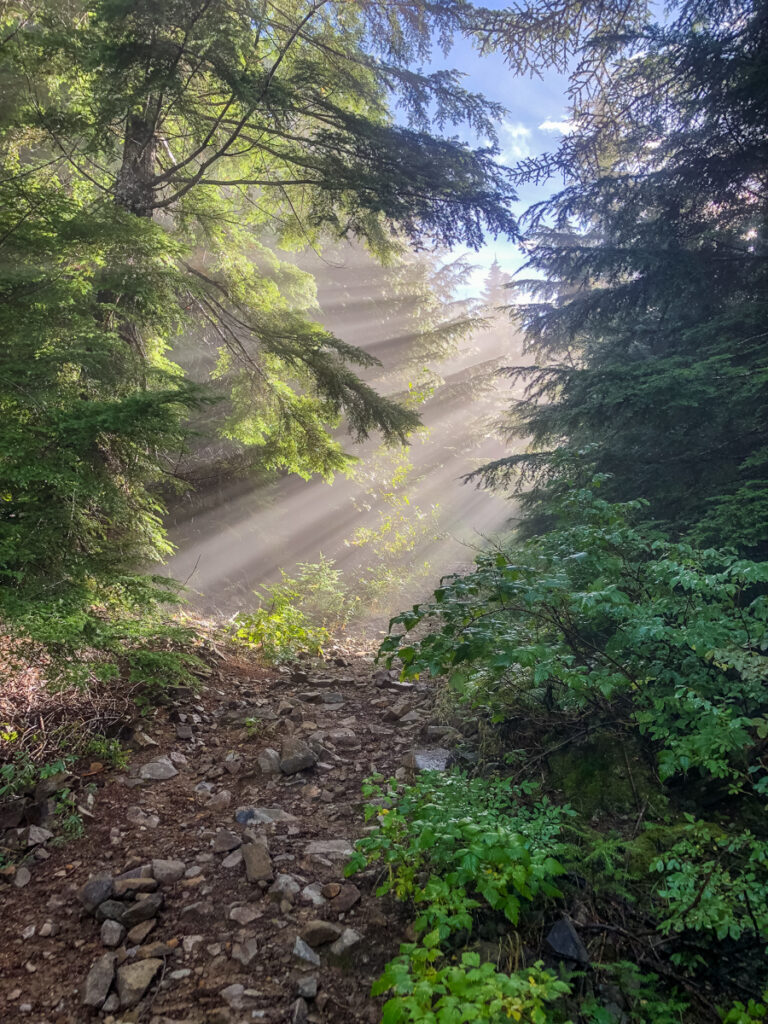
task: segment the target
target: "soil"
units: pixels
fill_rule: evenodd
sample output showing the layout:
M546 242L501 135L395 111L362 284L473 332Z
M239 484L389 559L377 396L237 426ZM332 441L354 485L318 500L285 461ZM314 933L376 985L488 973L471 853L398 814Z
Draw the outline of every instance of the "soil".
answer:
M91 813L83 839L46 843L28 856L29 882L21 887L12 879L0 887L0 1018L4 1024L83 1024L100 1019L109 1024L244 1024L251 1021L338 1024L379 1021L381 1004L369 996L371 984L406 937L407 922L399 908L375 897L376 873L372 870L348 881L344 877L345 856L317 854L307 849L311 841L346 840L350 844L365 831L360 783L373 772L401 776L430 719L431 696L424 686L403 690L361 650L335 653L327 663L303 672L262 668L217 651L201 691L135 722L130 763L124 771L85 766L75 787L79 803ZM101 925L77 896L93 875L149 874L154 859L184 861L184 877L158 888L164 900L151 932L140 943L129 936L115 948L117 969L149 956L163 962L137 1006L111 1009L119 998L115 990L102 1010L82 1005L85 980L95 962L107 952L101 940ZM308 740L318 763L290 774L261 768L267 750L285 751ZM250 882L237 853L241 841L264 845L266 839L273 878ZM238 807L279 808L291 818L248 825L235 820ZM142 779L141 766L169 757L178 773L160 782ZM310 935L321 965L303 964L292 954L298 935ZM230 830L239 846L227 852L213 851L218 831ZM346 953L326 941L345 929ZM306 927L319 919L338 928ZM128 893L126 907L143 898Z

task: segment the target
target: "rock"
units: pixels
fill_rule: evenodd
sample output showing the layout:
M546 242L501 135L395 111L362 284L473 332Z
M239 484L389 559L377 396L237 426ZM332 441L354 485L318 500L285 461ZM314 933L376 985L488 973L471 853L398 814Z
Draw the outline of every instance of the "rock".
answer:
M182 945L185 955L190 956L194 955L198 946L204 941L204 936L199 934L184 937L182 941Z
M244 927L250 924L261 916L260 912L251 907L242 905L231 907L228 915L230 920L234 921Z
M208 803L209 809L213 811L219 811L227 809L231 805L232 799L231 791L223 789L215 793L210 799Z
M302 930L301 937L309 946L313 948L333 942L340 938L343 929L338 925L332 922L316 919L308 922Z
M289 1015L289 1020L290 1024L307 1024L308 1016L308 1007L306 1001L300 997L292 1004Z
M140 768L138 774L140 779L154 781L163 781L171 779L177 775L178 771L174 766L169 757L164 756L145 764Z
M41 845L53 838L54 833L37 825L31 825L22 831L21 836L22 845L28 848Z
M266 840L262 839L243 845L241 850L246 870L246 876L249 882L253 883L272 879L273 873L272 863Z
M266 748L257 755L257 762L262 773L267 774L277 774L280 770L280 754L272 748Z
M360 890L353 884L349 883L342 886L338 894L331 899L330 908L334 913L345 914L360 900L361 896Z
M22 888L29 884L31 880L31 872L27 867L21 866L16 871L13 878L13 883L15 887Z
M172 884L182 878L186 869L185 863L179 859L154 859L151 863L152 873L154 877L160 885Z
M589 955L583 943L570 920L564 916L553 925L545 939L547 944L557 956L584 965L589 964Z
M114 897L117 899L123 899L128 898L137 893L147 893L156 891L158 887L158 881L153 878L134 877L126 879L116 879L114 882Z
M183 907L180 913L181 920L189 924L209 924L215 913L213 906L209 903L204 901L196 901Z
M319 966L321 962L319 955L298 935L293 948L292 955L304 965L309 964L313 966Z
M132 858L128 863L126 870L116 876L116 881L122 881L126 879L139 878L154 878L151 863L142 863L140 858Z
M290 874L278 874L273 884L268 891L270 899L274 902L280 902L285 899L290 903L294 902L295 897L301 889L301 885Z
M147 749L157 747L159 746L158 742L144 732L139 730L134 735L133 741L134 745L140 749Z
M340 936L329 948L329 952L333 959L339 962L345 961L349 956L352 950L359 945L362 940L362 935L354 929L350 928L345 928Z
M113 899L109 899L100 904L95 911L96 921L113 920L123 924L123 918L126 911L126 905Z
M38 782L34 790L34 801L37 803L44 801L52 797L65 787L71 776L69 772L65 771L61 771Z
M406 754L403 760L403 766L420 771L445 771L452 758L452 752L445 748L439 747L415 749Z
M238 823L242 825L248 826L256 824L266 824L274 822L295 822L297 819L292 815L279 808L245 806L238 808L235 812L235 818Z
M122 918L122 922L127 928L131 928L135 925L155 917L163 905L164 899L161 893L154 893L149 895L143 900L130 905L124 912Z
M415 711L410 711L398 718L398 724L405 725L415 724L421 721L421 715Z
M306 769L312 768L317 761L317 757L310 747L299 737L294 735L289 735L283 739L281 748L280 769L284 774L293 774Z
M258 950L257 940L254 938L249 938L242 942L233 943L231 957L245 967L249 966L257 954Z
M39 936L44 938L53 937L58 934L59 928L57 924L50 920L46 920L39 930Z
M194 735L191 725L184 723L179 723L175 725L176 738L183 740L192 740Z
M331 742L336 747L348 750L359 749L362 744L352 729L345 728L329 730L325 735L327 740Z
M245 988L243 984L232 984L221 990L220 995L229 1006L234 1009L239 1009L243 1008L243 1003Z
M101 941L104 946L111 949L117 947L122 941L126 934L125 928L117 921L108 919L103 922L100 934Z
M353 854L353 847L349 840L343 839L335 840L317 840L309 843L305 849L305 856L321 856L326 857L332 860L344 860Z
M315 999L318 989L318 979L316 975L302 975L297 980L296 989L297 995L305 999Z
M238 867L243 861L243 854L241 849L236 849L222 860L221 867L225 869L232 869Z
M126 819L130 824L151 828L156 828L159 824L159 817L154 814L148 814L140 807L134 805L128 808L125 815Z
M128 931L126 939L128 946L140 945L145 940L155 927L157 923L156 919L152 918L136 925Z
M113 992L107 998L102 1007L102 1012L106 1014L114 1013L119 1010L120 1004L119 996Z
M82 1005L99 1010L105 1002L114 977L116 957L114 953L106 953L97 959L92 966L85 980L82 997Z
M241 837L227 829L221 829L216 834L212 848L215 853L228 853L240 847L242 843Z
M311 903L315 906L323 906L327 902L322 893L322 886L318 883L313 883L304 887L301 891L301 898L306 902Z
M117 987L121 1009L128 1009L136 1005L144 995L152 981L163 965L163 960L156 958L150 958L136 962L126 964L119 968L117 974Z

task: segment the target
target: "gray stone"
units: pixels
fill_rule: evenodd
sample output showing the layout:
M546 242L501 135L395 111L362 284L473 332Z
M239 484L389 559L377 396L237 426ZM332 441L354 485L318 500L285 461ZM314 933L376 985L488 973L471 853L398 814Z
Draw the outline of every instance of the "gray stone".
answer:
M289 1024L307 1024L308 1018L308 1007L306 1001L300 997L295 1000L291 1007L289 1015Z
M208 805L211 810L218 811L225 810L231 805L232 799L231 791L223 789L215 793L209 800Z
M278 874L273 884L268 890L270 899L275 902L280 902L285 899L290 903L293 903L296 896L299 892L301 888L300 884L289 874Z
M399 718L398 723L404 725L409 725L417 723L421 721L421 716L415 711L410 711Z
M322 887L319 883L313 883L304 887L301 891L301 897L306 902L311 903L315 906L323 906L327 902L321 891Z
M422 748L411 751L405 755L403 762L404 766L419 771L445 771L452 758L452 752L446 748L438 747Z
M260 912L251 907L243 905L240 905L230 908L228 918L244 927L250 924L261 916Z
M123 918L126 911L126 905L118 901L110 899L105 901L98 906L95 912L96 921L113 920L123 923Z
M301 937L297 936L295 942L292 953L295 958L305 965L309 964L313 966L319 966L321 962L318 955Z
M22 888L29 884L31 880L31 872L27 867L21 866L16 871L13 877L13 883L15 887Z
M222 829L217 832L213 842L212 850L216 853L228 853L242 845L242 838L228 829Z
M185 863L179 859L154 859L151 864L153 877L162 885L172 884L182 878L186 869Z
M116 955L112 953L106 953L97 959L92 966L85 980L82 997L82 1004L95 1009L100 1009L106 999L114 977Z
M242 1009L244 1004L244 998L245 986L240 983L232 984L221 990L220 995L229 1006L234 1009Z
M298 978L296 987L297 995L305 999L315 999L318 989L318 979L316 975L303 975Z
M122 924L114 920L108 920L103 921L100 934L101 941L104 946L111 949L117 947L122 941L125 936L126 931Z
M336 923L316 919L308 922L302 930L301 937L309 946L313 948L334 942L339 939L342 933L342 928Z
M143 960L126 964L119 968L117 974L117 987L121 1009L128 1009L136 1005L144 995L156 975L163 965L163 960L158 958L148 958Z
M579 964L585 965L589 963L589 955L583 943L570 920L564 917L553 925L546 937L545 941L552 951L559 957L573 961Z
M119 996L113 992L107 998L102 1007L102 1012L106 1014L113 1013L119 1010L120 1004Z
M244 845L241 850L246 870L246 876L249 882L253 883L272 879L273 875L272 864L266 840L262 839Z
M168 780L176 776L178 772L169 758L164 756L148 763L142 766L139 770L139 778L152 781L163 781Z
M225 869L230 869L237 868L243 861L243 854L241 849L236 849L222 860L221 867Z
M204 901L196 901L183 907L180 914L181 918L185 923L192 924L209 924L215 913L213 906L209 903Z
M151 828L156 828L159 824L159 817L155 814L147 814L141 807L133 805L129 807L126 812L126 820L131 824Z
M281 748L280 769L285 774L294 774L300 771L311 768L316 764L317 757L310 747L298 736L290 735L283 739Z
M242 942L237 942L233 944L231 957L245 967L249 966L257 954L258 950L257 940L254 938L249 938Z
M343 962L348 958L352 950L362 942L362 935L354 929L350 928L345 928L340 936L329 948L329 952L332 958L338 962Z
M266 748L257 755L257 762L262 773L267 774L277 774L280 770L280 755L274 748Z
M249 826L255 824L266 824L274 822L295 822L297 819L292 815L279 808L245 806L238 808L235 812L235 820L242 825Z
M175 728L176 735L178 739L187 740L193 740L193 731L191 725L184 723L178 723Z
M37 825L31 825L22 831L22 842L24 846L29 847L40 845L53 838L54 833Z
M135 903L126 908L122 916L121 922L128 928L132 928L133 926L156 916L163 904L164 899L161 893L154 893L147 896L145 899Z
M310 842L305 849L305 856L322 856L334 860L344 860L353 854L353 847L349 840L343 839L336 840L318 840Z

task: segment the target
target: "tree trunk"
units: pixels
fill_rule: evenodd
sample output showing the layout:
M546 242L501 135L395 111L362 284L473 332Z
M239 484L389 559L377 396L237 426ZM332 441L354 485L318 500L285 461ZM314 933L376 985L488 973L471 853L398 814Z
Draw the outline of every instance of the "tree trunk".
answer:
M152 217L154 195L153 184L158 143L155 135L154 124L148 123L142 115L130 114L127 118L122 164L116 180L115 200L117 204L135 215L146 218Z

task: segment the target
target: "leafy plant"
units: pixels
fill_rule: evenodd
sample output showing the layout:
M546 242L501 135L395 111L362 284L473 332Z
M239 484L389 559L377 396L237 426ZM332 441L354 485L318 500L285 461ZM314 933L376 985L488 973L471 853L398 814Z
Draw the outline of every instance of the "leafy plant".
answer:
M464 952L458 963L440 964L446 958L437 947L438 937L435 932L424 937L422 945L407 944L402 946L400 955L389 963L381 977L373 984L372 995L393 993L383 1007L382 1024L458 1024L471 1021L503 1022L511 1020L525 1024L552 1024L553 1018L550 1005L571 991L569 985L541 967L540 963L509 974L501 973L490 963L481 963L478 953Z
M570 811L554 806L545 797L528 807L523 802L523 793L504 780L469 779L464 773L422 772L413 785L399 787L391 782L386 790L375 780L368 780L362 792L367 797L366 818L379 820L375 832L359 840L347 869L348 874L362 869L367 864L383 861L387 874L377 894L395 893L398 899L412 901L419 912L414 925L418 933L436 929L441 942L459 930L472 931L474 912L482 906L501 913L517 925L522 906L539 897L550 898L560 894L554 880L564 870L555 858L561 846L559 834Z
M469 703L488 707L497 722L521 706L545 706L564 715L591 713L622 731L628 724L652 744L662 778L696 771L724 781L732 791L768 792L768 774L761 758L768 702L764 681L768 666L768 602L763 591L768 578L768 563L749 562L728 551L698 549L668 540L651 525L635 524L644 507L639 501L612 505L596 495L603 479L597 476L588 487L574 489L552 507L555 529L515 549L482 553L472 574L448 578L435 592L433 601L394 618L380 654L390 663L399 656L405 677L448 674L450 686ZM408 643L408 633L420 625L420 639Z
M348 593L340 570L335 569L333 560L321 556L318 563L298 563L295 575L290 576L283 571L281 582L265 586L257 596L262 605L254 612L238 614L235 618L234 638L250 646L258 647L269 662L291 661L302 654L320 655L330 639L330 627L339 627L347 621L354 604Z

